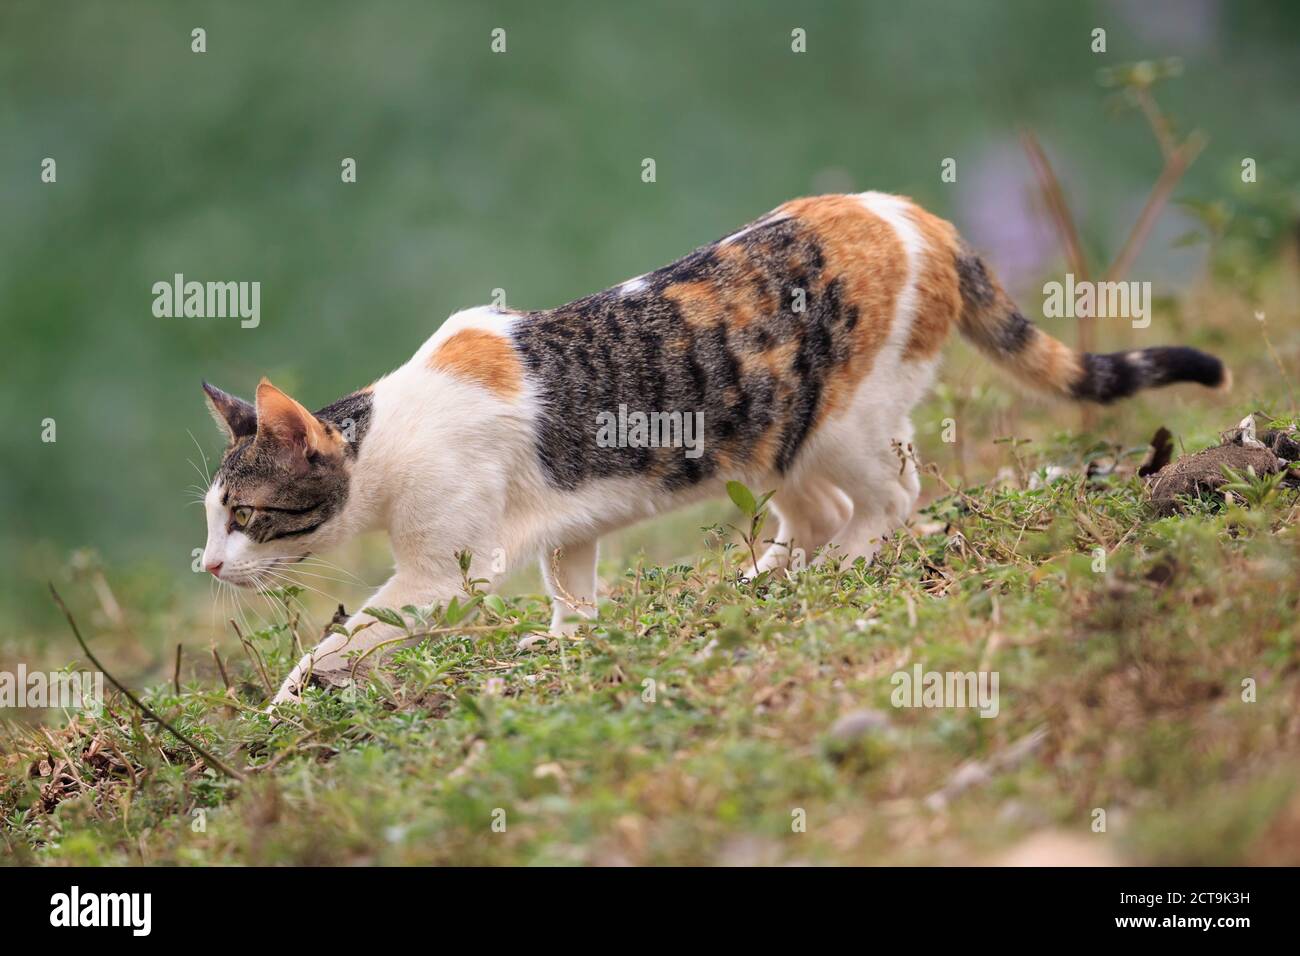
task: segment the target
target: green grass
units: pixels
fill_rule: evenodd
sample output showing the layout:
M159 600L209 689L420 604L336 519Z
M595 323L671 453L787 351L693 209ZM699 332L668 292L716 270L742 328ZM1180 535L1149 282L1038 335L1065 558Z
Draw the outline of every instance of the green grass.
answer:
M613 579L597 625L570 641L516 651L521 631L546 623L546 604L533 596L500 602L467 596L466 634L438 633L342 690L310 689L303 705L278 723L260 712L268 694L257 665L227 645L228 690L209 659L176 692L169 681L148 688L147 702L245 776L225 779L116 695L101 719L76 716L55 732L11 725L0 780L0 832L9 861L57 864L476 864L943 863L989 861L1050 835L1053 858L1161 864L1300 862L1300 684L1296 648L1300 569L1296 492L1283 488L1253 509L1204 501L1183 516L1157 519L1146 505L1131 455L1111 477L1084 478L1085 452L1075 452L1069 477L1030 491L1016 480L941 496L868 567L825 564L797 576L738 580L744 549L707 530L696 560L663 566L638 565ZM999 672L999 716L984 720L974 710L893 708L890 676L919 662L926 670ZM288 623L248 635L272 680L286 673L296 652ZM879 712L855 732L831 731L840 716L864 709ZM1106 810L1106 832L1092 831L1095 809ZM1256 681L1256 701L1243 701L1243 679Z

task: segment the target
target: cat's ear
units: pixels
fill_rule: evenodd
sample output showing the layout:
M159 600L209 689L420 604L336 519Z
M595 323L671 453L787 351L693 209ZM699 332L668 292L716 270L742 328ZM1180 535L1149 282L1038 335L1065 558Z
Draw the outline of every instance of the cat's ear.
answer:
M305 466L307 459L314 454L334 454L341 450L341 438L297 401L270 383L268 379L262 378L256 391L256 422L257 442L275 448Z
M210 410L217 424L227 435L231 442L254 435L256 431L256 413L253 405L203 381L202 386Z

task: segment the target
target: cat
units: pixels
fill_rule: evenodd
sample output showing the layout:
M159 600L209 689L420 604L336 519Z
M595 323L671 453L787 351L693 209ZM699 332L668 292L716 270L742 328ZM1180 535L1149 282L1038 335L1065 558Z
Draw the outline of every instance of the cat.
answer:
M205 499L208 535L202 564L221 580L252 588L262 575L375 528L388 530L396 571L368 603L389 608L445 602L463 590L457 551L472 554L471 575L496 583L514 564L537 557L553 605L552 630L566 634L595 614L597 539L617 528L720 492L728 479L774 493L774 539L747 574L785 569L797 548L809 556L833 546L845 559L872 558L883 539L908 518L920 491L909 414L931 383L945 339L954 326L995 364L1035 392L1083 402L1108 403L1147 388L1185 381L1226 390L1231 378L1220 360L1192 348L1156 347L1110 354L1081 354L1039 330L1021 313L953 226L902 197L874 192L798 199L659 270L558 308L532 312L480 306L454 314L396 371L314 413L262 378L252 404L204 383L208 404L229 442ZM274 702L295 700L309 674L347 669L356 656L392 642L400 630L379 622L351 634L369 615L357 614L308 653L286 678ZM672 424L700 414L701 441L691 450L674 441Z

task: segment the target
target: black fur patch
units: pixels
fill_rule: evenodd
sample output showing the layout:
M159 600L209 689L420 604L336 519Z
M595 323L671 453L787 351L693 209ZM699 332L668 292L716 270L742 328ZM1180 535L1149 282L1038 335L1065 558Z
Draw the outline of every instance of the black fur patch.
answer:
M1014 355L1028 347L1039 331L1005 295L1000 296L982 260L964 246L957 256L957 282L962 298L962 330L980 346L1007 355Z
M956 268L958 276L960 294L964 304L973 309L982 310L992 304L995 296L995 289L982 260L968 249L963 248L962 252L956 257Z
M1072 390L1076 398L1105 404L1132 395L1142 387L1142 379L1138 369L1127 357L1126 353L1097 354L1086 353L1082 356L1083 374Z
M1083 357L1083 374L1072 390L1074 398L1106 404L1127 397L1142 389L1183 382L1192 382L1211 387L1222 385L1225 371L1220 360L1193 348L1181 347L1155 347L1133 352L1098 354L1087 353Z
M1007 355L1014 355L1027 347L1033 340L1039 330L1004 296L999 307L997 290L982 260L964 247L955 260L960 292L963 301L964 329L967 334L976 338L981 345ZM982 321L971 321L969 318L985 314ZM989 310L997 308L1001 311L989 314Z
M551 310L521 313L512 330L513 341L546 404L536 443L537 455L550 482L568 490L596 478L653 476L668 488L688 486L717 474L721 466L745 465L759 440L775 441L777 467L787 469L796 458L820 409L826 376L848 359L857 309L842 302L842 283L824 274L825 260L816 236L796 219L761 221L724 248L714 243L642 278L637 289L623 295L617 287ZM702 456L688 459L683 448L599 447L599 413L617 413L621 404L631 412L704 413ZM781 347L794 353L790 368L772 369L758 357ZM703 289L704 307L686 311L673 297ZM731 321L741 301L761 304L745 322ZM806 296L804 312L793 309L797 288Z
M347 456L355 459L370 425L373 401L372 393L368 391L358 391L344 397L314 413L317 418L335 425L345 436Z
M1147 386L1156 386L1180 382L1193 382L1209 387L1218 387L1224 383L1224 366L1219 359L1193 348L1181 346L1170 347L1156 347L1143 350L1143 357L1153 370Z
M1009 355L1013 355L1023 350L1032 340L1037 332L1036 327L1017 309L1012 308L998 328L996 340L996 348Z

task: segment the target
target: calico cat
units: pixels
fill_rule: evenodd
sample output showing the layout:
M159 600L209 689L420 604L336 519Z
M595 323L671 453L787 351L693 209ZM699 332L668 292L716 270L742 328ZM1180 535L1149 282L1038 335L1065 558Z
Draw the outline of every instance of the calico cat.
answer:
M207 401L230 442L205 499L208 533L203 565L223 581L254 587L261 571L291 564L371 528L389 531L397 568L369 604L393 608L447 601L462 590L456 551L472 553L472 576L498 581L513 564L539 556L558 632L595 613L597 538L662 511L718 493L729 478L763 490L774 489L775 539L749 573L786 568L794 549L837 548L847 559L872 558L883 537L907 519L920 491L915 461L899 453L914 437L908 415L932 381L943 344L953 326L1010 376L1042 394L1105 404L1147 388L1185 381L1226 388L1230 377L1218 359L1188 347L1157 347L1111 354L1081 354L1039 330L1021 313L952 226L900 196L869 193L797 199L668 266L556 309L521 312L482 307L456 313L396 372L314 413L263 379L251 404L204 383ZM397 630L377 622L351 636L329 634L287 677L275 701L294 699L309 673L347 668L351 657L392 640ZM683 449L672 426L700 413L701 441ZM625 428L635 413L648 416L657 428ZM368 616L358 615L346 623L349 633Z

